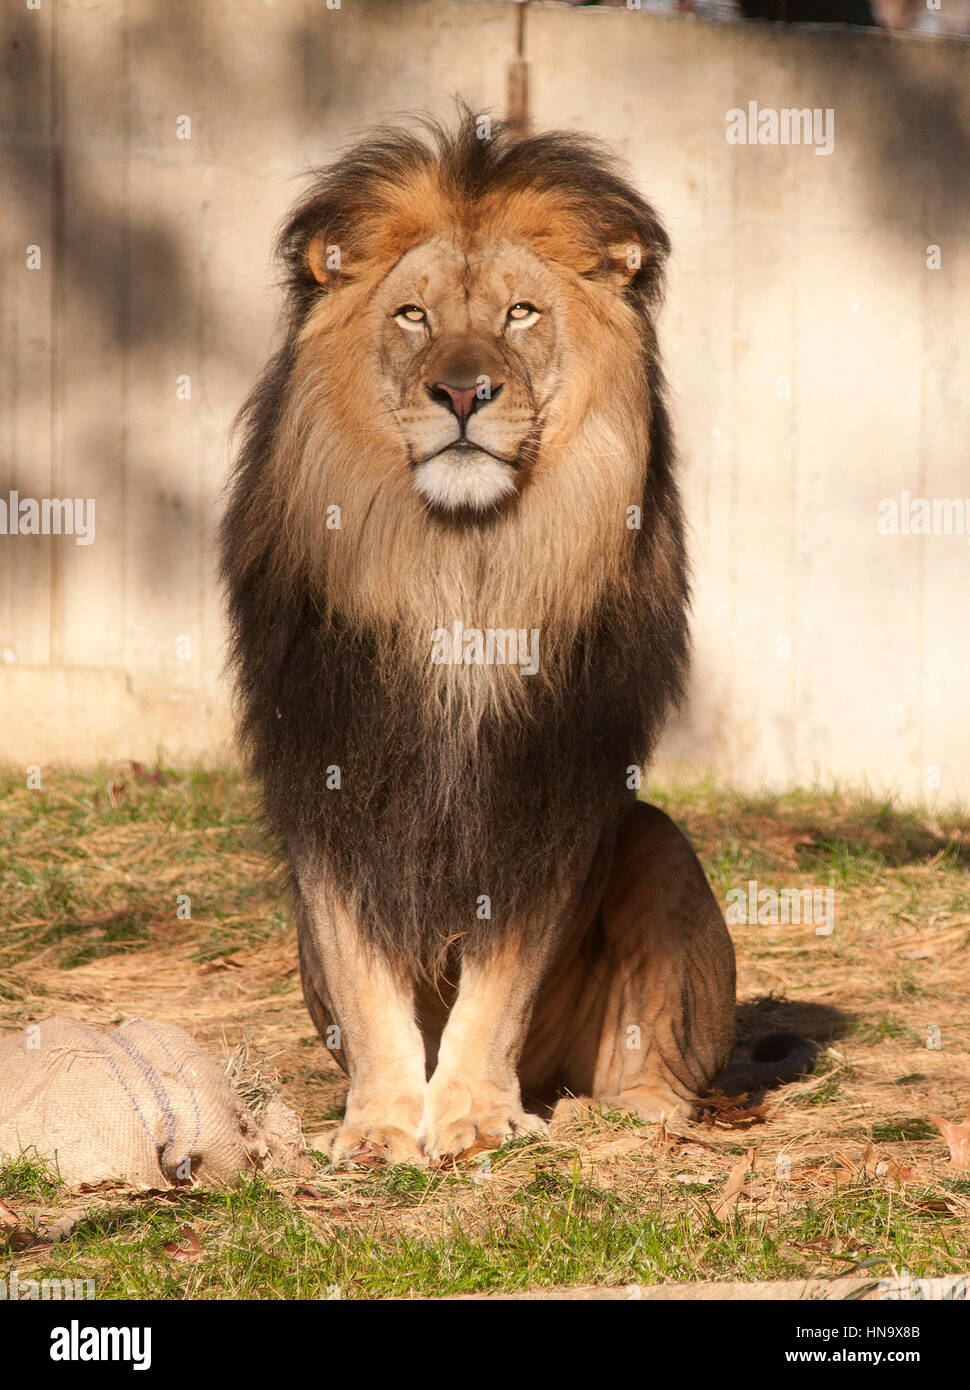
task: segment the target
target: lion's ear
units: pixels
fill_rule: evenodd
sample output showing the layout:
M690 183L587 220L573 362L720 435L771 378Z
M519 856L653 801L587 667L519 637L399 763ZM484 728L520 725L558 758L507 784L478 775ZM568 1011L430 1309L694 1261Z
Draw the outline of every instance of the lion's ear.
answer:
M327 289L333 289L338 281L341 270L341 250L338 244L328 242L326 233L322 231L315 234L308 243L305 253L306 264L316 280Z
M643 247L637 242L632 240L628 242L619 242L611 244L607 249L608 265L606 276L610 284L618 290L625 288L634 278L650 254L649 249Z

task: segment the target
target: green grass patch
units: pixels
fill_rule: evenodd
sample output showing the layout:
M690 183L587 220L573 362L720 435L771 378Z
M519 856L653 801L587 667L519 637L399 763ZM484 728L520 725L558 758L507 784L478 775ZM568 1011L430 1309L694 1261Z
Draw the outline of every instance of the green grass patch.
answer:
M915 1117L898 1121L874 1125L871 1131L872 1142L880 1143L924 1140L938 1138L938 1130L933 1124L921 1118Z
M821 1242L840 1254L822 1268L833 1275L862 1260L871 1271L905 1268L914 1274L960 1272L968 1259L967 1238L942 1221L912 1221L909 1211L882 1192L844 1197L767 1216L714 1220L708 1195L667 1188L620 1197L580 1181L577 1170L571 1177L549 1173L533 1176L502 1209L471 1219L455 1210L444 1212L434 1233L388 1229L379 1211L355 1224L328 1220L325 1211L312 1218L258 1178L229 1194L196 1193L158 1206L136 1203L86 1217L44 1263L44 1277L94 1278L98 1298L363 1298L513 1291L585 1283L616 1286L702 1279L746 1280L806 1277L820 1268L799 1246ZM405 1169L398 1190L414 1197L429 1178ZM183 1236L190 1224L200 1247L193 1253ZM17 1262L21 1279L34 1275L27 1259Z
M42 1202L55 1198L62 1187L62 1180L50 1164L26 1152L15 1158L0 1158L0 1199L7 1201L20 1199L36 1202Z
M864 1019L855 1025L853 1036L860 1041L871 1044L893 1041L905 1042L910 1044L921 1041L920 1035L911 1027L894 1016L883 1015L878 1017Z

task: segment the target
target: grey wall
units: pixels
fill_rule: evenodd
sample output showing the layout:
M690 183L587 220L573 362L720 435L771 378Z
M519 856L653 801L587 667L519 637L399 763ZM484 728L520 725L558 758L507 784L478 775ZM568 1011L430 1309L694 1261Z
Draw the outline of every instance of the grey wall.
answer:
M614 145L665 219L675 247L662 326L693 538L696 659L690 708L664 742L663 772L708 770L753 785L836 777L948 800L970 793L968 535L881 535L876 528L880 498L970 498L967 331L970 290L970 48L964 41L833 30L707 24L693 19L535 4L526 17L535 124L582 127ZM271 345L277 304L270 254L273 233L310 164L326 162L358 128L421 106L447 113L453 92L501 114L515 41L516 5L345 1L339 10L288 0L67 1L13 10L4 52L9 88L3 137L3 451L0 496L96 498L96 540L0 535L0 757L22 764L171 753L222 756L230 732L212 543L232 417ZM761 107L834 108L835 150L728 144L726 113L753 100ZM927 246L940 246L941 269L927 269ZM178 117L191 117L191 139L177 139ZM28 246L40 247L40 269L27 269ZM191 399L178 399L177 379L191 378Z

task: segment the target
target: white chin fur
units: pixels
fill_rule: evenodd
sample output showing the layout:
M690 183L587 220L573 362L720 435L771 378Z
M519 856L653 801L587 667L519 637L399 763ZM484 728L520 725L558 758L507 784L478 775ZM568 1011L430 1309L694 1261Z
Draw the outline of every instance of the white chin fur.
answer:
M415 471L415 486L421 495L433 506L447 510L470 508L481 510L494 506L502 499L516 490L510 467L483 453L463 453L458 459L446 452L419 466Z

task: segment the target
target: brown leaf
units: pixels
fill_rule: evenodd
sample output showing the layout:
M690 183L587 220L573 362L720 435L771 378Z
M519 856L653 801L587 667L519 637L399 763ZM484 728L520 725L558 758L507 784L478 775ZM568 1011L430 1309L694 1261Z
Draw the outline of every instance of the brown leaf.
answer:
M54 1243L67 1238L71 1235L77 1222L78 1214L66 1213L43 1227L42 1231L45 1237Z
M751 1148L733 1166L723 1188L717 1205L714 1210L715 1219L723 1222L733 1213L743 1189L747 1172L754 1167L758 1152L757 1148Z
M444 1155L440 1161L439 1167L448 1168L454 1163L463 1162L476 1158L485 1153L493 1152L496 1146L494 1141L487 1138L476 1138L470 1146L455 1155Z
M925 1198L914 1202L914 1209L918 1212L956 1216L957 1213L947 1200L940 1198Z
M46 1243L39 1232L22 1226L8 1232L7 1239L9 1246L16 1250L25 1250Z
M173 1242L165 1243L162 1248L165 1254L174 1260L185 1262L195 1262L200 1258L201 1252L200 1244L197 1235L191 1226L186 1225L181 1228L180 1235L186 1244L181 1246Z
M874 1165L873 1172L876 1177L892 1179L902 1184L909 1182L914 1182L918 1180L918 1175L912 1167L900 1165L893 1157L879 1159Z
M766 1102L755 1105L746 1103L748 1094L729 1097L717 1089L704 1098L703 1108L699 1117L699 1122L709 1126L716 1126L730 1129L747 1128L767 1121L769 1114Z
M32 1230L20 1229L10 1236L11 1243L21 1248L30 1248L51 1246L69 1237L73 1231L79 1216L84 1216L84 1211L64 1214L55 1220L38 1226Z
M705 1095L702 1102L703 1110L715 1113L725 1109L731 1109L742 1105L747 1098L747 1092L729 1096L719 1089L715 1088Z
M936 1115L930 1115L930 1119L940 1131L950 1151L948 1167L960 1171L970 1171L970 1104L968 1104L966 1119L960 1124L952 1123Z
M16 1212L4 1202L0 1199L0 1227L4 1230L9 1230L17 1227L20 1223L20 1219Z
M343 1162L346 1167L357 1169L368 1169L385 1166L388 1160L388 1151L384 1146L371 1143L365 1140L354 1146L346 1156Z
M158 765L150 771L146 770L140 762L131 762L130 767L133 775L137 781L150 783L154 785L165 785L170 778Z
M815 1240L793 1240L788 1242L791 1247L804 1253L829 1255L833 1253L835 1244L833 1240L820 1238Z

